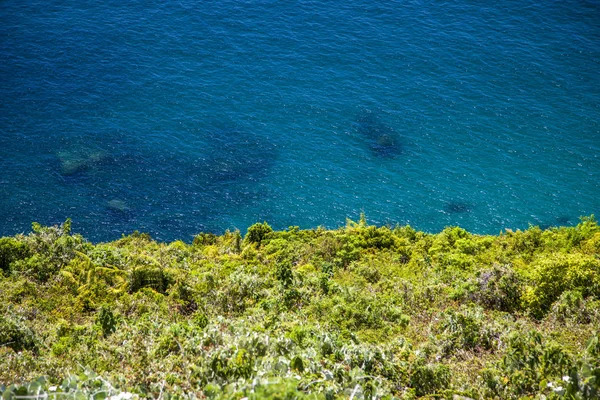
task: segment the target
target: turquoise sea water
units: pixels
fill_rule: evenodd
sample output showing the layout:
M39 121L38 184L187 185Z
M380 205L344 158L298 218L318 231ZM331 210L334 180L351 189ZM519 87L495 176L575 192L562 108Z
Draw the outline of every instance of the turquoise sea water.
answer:
M576 224L579 216L600 211L600 1L428 1L171 1L2 1L0 5L0 236L29 231L32 220L51 225L72 217L74 230L93 240L111 240L137 229L161 240L190 239L199 231L221 232L265 220L275 228L325 226L334 229L364 211L371 224L409 224L422 230L437 231L454 224L478 233L496 233L504 228Z

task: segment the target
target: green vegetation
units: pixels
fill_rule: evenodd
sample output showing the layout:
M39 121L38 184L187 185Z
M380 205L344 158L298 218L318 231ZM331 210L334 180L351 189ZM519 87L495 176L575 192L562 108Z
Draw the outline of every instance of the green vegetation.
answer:
M191 242L156 243L147 235L136 232L111 243L92 244L71 231L70 220L55 228L34 224L31 234L0 238L0 385L0 393L4 400L47 393L57 398L183 398L370 399L389 398L412 399L597 399L600 394L600 229L594 217L583 218L577 226L502 232L496 236L474 235L454 226L434 235L416 231L409 226L392 228L369 226L364 217L337 230L291 228L274 232L267 223L255 224L243 238L238 231L220 235L200 234Z

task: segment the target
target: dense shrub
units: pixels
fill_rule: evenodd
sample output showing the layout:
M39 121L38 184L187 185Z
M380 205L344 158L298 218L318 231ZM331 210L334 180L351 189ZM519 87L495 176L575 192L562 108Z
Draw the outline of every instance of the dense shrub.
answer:
M560 322L570 321L582 324L593 323L600 323L600 301L589 298L585 299L579 290L569 290L562 293L560 297L553 303L548 317L550 317Z
M600 228L594 215L593 214L589 216L585 216L580 218L580 223L574 228L568 228L568 236L571 242L574 246L578 246L582 244L585 240L592 240L592 244L594 242L593 238L600 232Z
M290 262L288 261L284 261L277 263L277 269L276 274L277 278L283 287L286 288L290 287L293 283L293 275Z
M10 267L13 262L27 258L30 254L29 247L22 241L15 238L8 237L0 238L0 270L5 273L10 272Z
M494 343L500 336L486 321L485 316L480 309L466 308L458 310L449 309L443 315L437 330L439 333L437 339L444 354L450 354L459 349L468 350L479 349L490 349L494 347Z
M563 395L562 385L569 382L571 374L575 365L571 355L556 343L544 342L539 332L532 331L526 334L514 333L509 337L508 344L504 357L496 369L489 369L484 372L484 377L489 393L501 398L516 399L525 396L531 396L540 391L556 395Z
M140 397L129 392L124 392L116 388L110 383L94 372L88 369L83 369L79 367L80 371L74 370L74 374L66 377L58 384L44 377L38 378L26 384L22 385L15 384L8 386L0 385L0 395L4 399L26 399L51 397L55 399L61 399L74 398L78 399L91 398L97 399L106 398L123 400L136 398Z
M115 332L117 324L117 319L110 308L106 305L103 305L99 310L96 317L96 322L100 327L105 338L106 337Z
M530 256L542 247L543 242L542 237L542 231L539 226L530 226L527 230L523 231L517 230L516 232L508 231L508 242L510 247L510 251L526 256Z
M438 364L433 364L417 361L412 367L410 375L410 386L415 389L415 394L418 396L423 396L437 393L444 389L448 388L450 381L450 370L446 365Z
M255 243L260 245L263 240L266 239L269 234L273 232L273 229L265 222L261 223L257 223L249 227L245 237L244 241L248 243Z
M0 315L0 348L6 346L18 352L24 350L32 350L36 349L36 338L34 332L29 328L25 324L21 318L10 315Z
M431 255L435 255L438 253L447 252L455 248L455 246L459 240L463 239L467 239L471 236L467 231L461 228L457 227L446 227L442 232L435 236L429 252Z
M172 299L178 303L178 311L184 315L189 315L195 312L198 308L198 304L196 300L196 293L189 285L184 282L178 282L169 289L171 299Z
M597 332L588 342L585 352L581 358L577 360L575 366L571 370L562 395L566 398L596 399L600 397L600 332Z
M525 305L534 316L541 317L549 310L553 302L566 290L578 290L584 296L595 296L597 299L600 295L600 260L592 256L577 254L555 254L548 257L542 257L535 261L530 276L530 282L524 294Z
M363 215L360 221L335 230L290 228L276 233L264 223L252 226L243 242L238 231L197 235L192 245L179 241L169 244L155 242L147 235L135 233L114 242L94 245L70 233L70 223L48 228L36 225L33 234L0 240L6 273L0 274L0 352L0 382L11 383L48 375L48 382L35 381L29 386L0 387L3 396L47 394L51 387L67 392L70 398L121 396L147 398L257 398L284 396L291 398L367 399L416 398L437 399L597 398L600 379L600 347L596 333L600 310L598 294L598 228L595 221L585 220L577 226L483 236L473 235L460 228L448 228L439 234L429 234L406 227L389 228L368 226ZM103 375L102 379L79 368L88 365ZM68 377L66 386L60 383L72 372L82 373L79 380ZM533 321L525 312L542 319Z
M140 266L131 271L129 286L130 294L146 287L151 288L160 293L165 293L168 284L168 280L162 268L155 266Z
M263 290L266 286L265 279L254 273L248 272L240 268L230 274L227 284L219 291L214 299L209 299L209 304L214 304L219 312L225 314L238 314L242 313L249 307L258 304L264 294Z
M194 237L192 244L195 246L203 246L212 245L216 244L218 236L212 233L200 233Z
M600 232L597 232L589 239L585 241L581 244L581 248L584 253L592 255L600 255Z
M353 235L343 234L337 238L338 240L337 250L332 261L339 268L345 268L352 262L358 260L361 256L361 250L366 247L366 243L362 237L358 235Z
M378 228L374 226L370 226L360 230L361 235L364 239L365 243L364 248L374 248L379 250L393 248L396 244L396 239L393 233L390 229L386 227L382 227Z
M89 244L79 235L71 235L71 222L68 218L61 226L45 227L33 222L33 232L27 236L23 236L23 243L25 247L18 245L19 249L15 257L15 247L13 242L11 254L11 269L36 279L44 283L57 273L63 267L67 265L75 257L77 252L85 249ZM26 256L31 254L31 258Z
M521 305L521 297L523 293L523 283L521 279L510 266L495 264L491 269L481 271L477 279L477 290L473 295L473 299L486 308L489 309L511 312L519 309Z

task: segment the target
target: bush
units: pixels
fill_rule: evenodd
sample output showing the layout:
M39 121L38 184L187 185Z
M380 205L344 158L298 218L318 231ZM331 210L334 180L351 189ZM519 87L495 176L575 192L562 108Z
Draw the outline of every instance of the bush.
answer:
M67 265L75 257L77 252L85 249L89 244L79 235L70 235L71 229L71 222L69 218L60 226L44 227L37 223L32 224L33 232L22 239L28 250L25 250L22 246L18 246L17 257L14 257L15 246L12 244L11 258L12 260L10 264L12 270L21 272L36 279L41 282L45 282L58 272L61 268ZM33 256L27 258L30 254Z
M178 282L170 287L170 298L174 300L178 303L178 310L181 314L185 315L189 315L193 313L198 309L198 305L195 299L195 295L194 290L190 287L184 282Z
M374 284L378 282L381 278L381 273L378 268L373 266L359 264L355 269L356 272L365 279L368 283Z
M361 234L365 241L365 248L387 249L395 247L396 241L392 231L386 227L382 227L378 228L374 226L370 226L361 230Z
M30 254L29 248L26 244L21 241L14 238L8 237L0 238L0 270L6 273L10 272L11 265L14 261L21 260L27 258Z
M194 237L192 244L195 246L201 247L216 244L217 240L217 236L215 234L209 233L200 233Z
M209 320L205 313L197 311L194 315L193 314L192 320L195 325L202 329L204 329L209 324Z
M584 297L591 296L600 297L600 261L594 257L580 254L556 254L549 257L543 257L534 263L534 270L530 277L530 284L526 289L523 297L526 306L532 315L538 318L543 317L551 307L552 303L558 299L565 290L579 290Z
M262 290L266 284L266 280L256 274L249 273L240 268L230 274L228 283L223 284L221 289L217 292L215 298L209 300L217 306L217 310L225 314L240 314L244 312L248 306L257 304L263 296Z
M71 235L71 220L67 219L64 223L59 226L44 227L37 223L32 223L32 228L33 232L26 237L26 241L32 252L42 254L54 265L58 267L66 265L75 255L75 251L82 251L88 243L79 235Z
M528 230L522 231L518 230L515 232L508 231L508 241L511 251L526 257L530 257L537 251L542 248L543 242L542 238L543 232L538 226L530 226Z
M535 395L539 391L552 393L556 386L551 382L562 382L564 377L568 377L571 370L574 365L570 355L560 346L555 343L544 343L540 334L535 331L531 331L526 334L515 332L509 336L506 352L497 369L490 369L483 373L489 394L502 398L518 398Z
M589 221L576 228L555 228L543 232L538 244L536 229L521 233L520 242L510 236L474 236L459 228L448 228L440 234L428 234L407 228L390 229L367 226L365 221L335 230L303 230L293 227L283 232L272 232L262 224L248 233L240 256L240 234L198 235L193 246L183 242L159 243L139 234L113 242L93 245L69 234L69 227L37 228L33 234L0 240L10 274L0 273L0 382L23 382L45 374L51 382L43 388L59 387L64 374L86 364L107 375L106 381L131 392L131 397L167 399L210 396L218 398L262 398L273 395L319 398L455 398L517 398L578 399L598 398L600 375L599 337L595 334L600 317L598 293L598 234L596 224ZM68 377L68 386L82 391L68 396L116 397L120 390L104 393L100 382L90 381L87 390ZM533 321L520 310L550 312L546 321ZM547 337L561 341L557 345L539 334L525 331L536 326ZM24 242L28 253L11 254ZM0 385L4 397L17 393ZM29 394L53 397L53 393L33 391ZM584 340L594 335L586 351Z
M600 232L596 232L593 237L585 241L581 244L581 248L584 253L591 255L600 255Z
M415 394L418 396L423 396L431 394L434 394L443 389L447 389L450 383L450 371L447 366L439 364L426 364L419 360L414 365L410 374L410 386L415 389Z
M17 352L24 350L32 350L36 349L36 340L33 331L25 325L22 319L16 318L8 315L2 316L0 314L0 347L8 347Z
M283 287L287 289L289 287L293 284L293 274L290 263L289 261L278 262L276 272L277 278Z
M444 313L442 320L438 327L438 331L441 332L437 339L441 343L442 350L445 354L449 354L459 349L472 350L478 348L491 349L494 341L499 335L484 323L485 317L481 311L476 309L464 309L456 311L451 309Z
M509 266L495 264L492 269L483 271L479 275L477 282L479 291L473 294L473 299L485 308L509 312L517 311L520 307L521 298L523 291L523 283L516 273Z
M129 287L129 292L133 293L143 288L149 287L160 293L165 293L168 283L168 282L163 271L160 267L146 266L142 266L134 269L131 273Z
M580 324L597 323L600 319L600 301L589 298L585 299L579 290L570 290L562 293L560 297L552 305L549 317L561 322L571 321Z
M462 239L467 239L471 236L467 231L462 228L458 227L446 227L442 232L435 236L431 247L429 250L430 255L435 256L436 253L445 252L455 248L456 242Z
M100 327L102 331L104 337L108 337L108 336L116 331L117 319L111 310L107 305L103 305L98 312L96 318L96 322Z
M12 269L19 272L40 282L46 282L60 270L60 266L55 264L47 257L38 253L28 258L16 261L12 263Z
M157 341L158 343L155 354L162 357L165 357L170 354L179 354L182 350L182 343L184 343L186 333L186 328L178 324L172 324L169 328L164 334L159 337Z
M265 222L261 223L257 223L249 227L244 239L245 242L250 243L257 243L259 246L263 240L271 233L273 232L273 229Z
M287 240L280 238L276 238L271 240L264 248L264 252L268 257L270 259L278 261L294 261L298 259L297 251L291 242Z
M585 216L580 218L580 223L574 228L569 229L569 234L571 242L576 246L587 240L592 238L600 232L600 227L597 222L593 214L588 217Z

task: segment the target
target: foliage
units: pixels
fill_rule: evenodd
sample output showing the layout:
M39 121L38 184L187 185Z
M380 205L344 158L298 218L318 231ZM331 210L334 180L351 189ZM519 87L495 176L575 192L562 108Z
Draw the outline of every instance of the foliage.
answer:
M476 301L486 308L510 312L518 310L520 308L523 289L523 282L510 266L495 264L491 269L480 272L477 281L477 290L473 296Z
M109 307L105 305L101 307L97 314L96 322L100 327L105 338L116 331L117 319Z
M455 310L450 308L443 314L442 319L437 329L440 333L438 337L438 341L444 354L448 354L453 352L458 349L469 350L481 350L485 349L489 350L493 348L500 335L489 324L485 322L485 317L481 310L475 308L469 309Z
M37 398L46 398L46 394L54 399L84 399L88 398L97 399L102 399L109 398L117 400L127 400L140 398L137 394L123 392L117 389L99 375L88 369L83 369L79 373L73 374L67 377L59 384L54 384L47 379L43 377L34 380L24 385L20 385L0 386L0 393L3 399L11 400Z
M273 232L272 228L265 222L261 223L257 223L249 227L246 235L244 240L248 243L255 243L260 244L266 238L269 233Z
M23 241L18 238L5 237L0 239L0 270L6 273L9 273L11 269L11 265L13 262L27 258L29 254L29 248Z
M594 217L584 217L577 226L506 231L494 236L474 235L459 227L449 227L437 234L421 233L410 227L371 227L364 216L335 230L290 228L275 232L266 222L251 226L243 240L238 230L219 235L200 233L191 242L158 243L139 231L109 243L92 244L71 231L70 221L52 228L34 224L31 234L0 238L0 374L0 392L3 398L45 395L60 398L205 398L372 399L411 398L488 399L548 398L597 399L600 385L600 349L598 331L600 320L600 230Z
M414 369L411 374L410 385L414 389L414 393L419 397L431 394L434 394L448 387L450 382L450 371L447 365L435 364L423 364L419 363L413 367Z
M5 315L0 315L0 346L5 346L10 348L17 352L24 350L34 350L36 347L36 340L35 335L31 329L27 327L23 318L13 315L7 314Z
M541 257L532 264L532 270L529 274L530 283L526 288L524 299L526 307L537 317L543 316L550 308L553 302L559 298L565 290L577 290L584 296L600 297L600 259L588 255L576 254L553 254L547 257Z
M587 347L582 353L580 359L576 360L561 346L555 343L544 341L538 332L532 331L524 335L514 334L510 336L507 349L503 358L498 364L497 369L489 369L484 372L484 377L489 390L486 394L509 399L515 399L533 395L537 393L544 394L553 398L569 398L594 399L600 392L600 359L596 352L598 348L598 334L592 336Z

